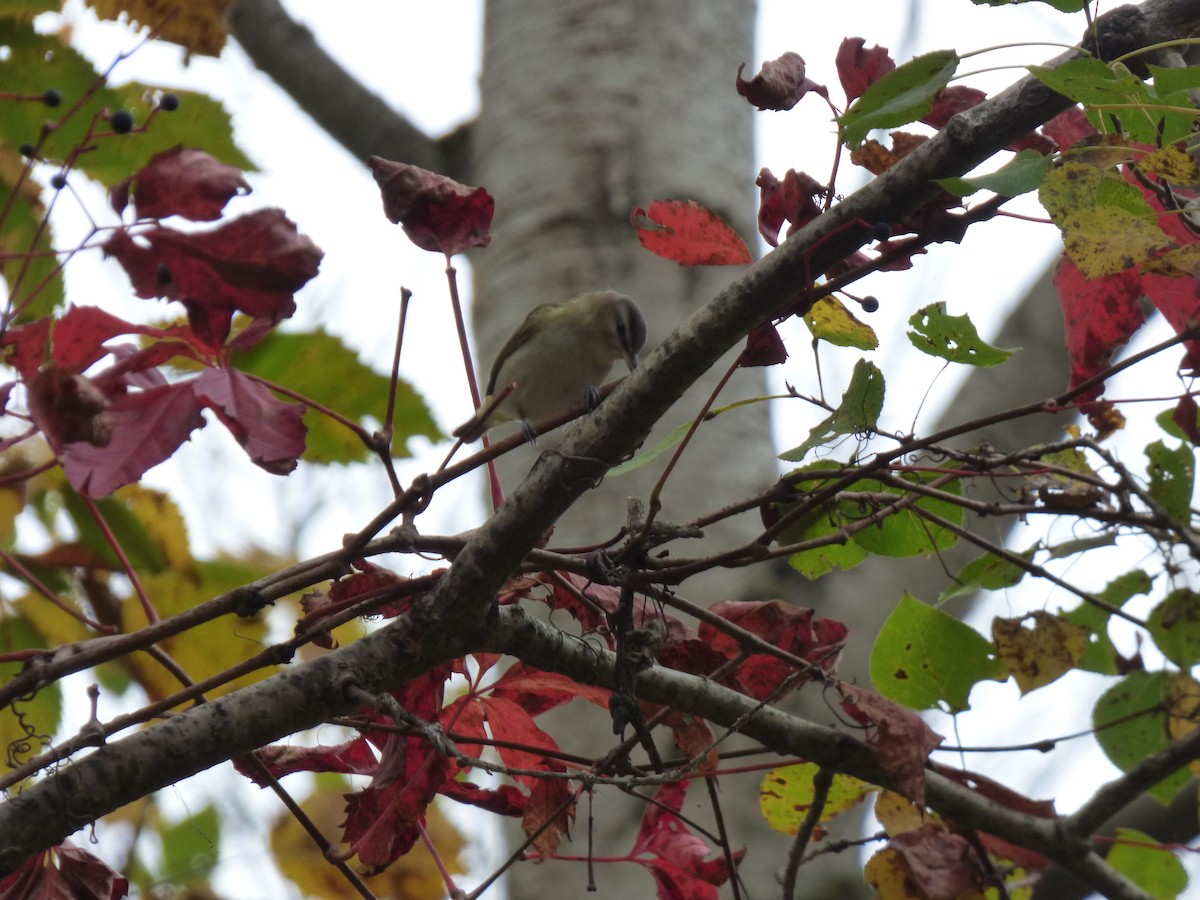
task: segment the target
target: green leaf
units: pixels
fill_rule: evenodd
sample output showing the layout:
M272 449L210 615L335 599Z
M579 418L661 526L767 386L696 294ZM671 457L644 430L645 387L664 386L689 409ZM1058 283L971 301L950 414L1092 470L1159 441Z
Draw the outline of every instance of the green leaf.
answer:
M64 302L64 282L57 258L50 252L53 247L53 228L42 224L47 212L40 199L40 187L35 181L27 179L14 198L12 183L16 181L25 164L14 151L0 144L0 208L8 211L0 225L0 252L7 254L48 254L0 259L0 273L8 290L14 294L19 315L15 322L26 322L48 314Z
M909 318L909 324L914 330L906 333L914 347L929 355L955 362L978 366L993 366L1005 362L1014 351L994 347L981 339L967 315L953 316L947 315L945 302L939 302L921 308Z
M9 765L23 763L48 747L61 722L62 712L61 682L54 682L39 689L31 697L23 698L0 710L0 738L8 755ZM0 620L0 645L9 653L24 649L55 647L57 642L48 639L24 616L8 611ZM24 661L0 662L0 683L7 683L25 668ZM45 604L49 602L37 595L34 602Z
M389 379L360 362L356 353L344 345L339 338L319 330L314 332L294 333L272 332L249 351L235 355L234 364L238 368L299 393L361 424L369 417L382 423L386 412ZM308 432L304 459L319 463L345 463L367 459L372 454L358 437L343 425L311 408L304 417ZM410 456L406 441L415 436L423 436L435 441L443 437L424 401L408 383L400 382L397 391L393 453L398 456Z
M925 604L906 592L881 629L871 653L870 676L878 691L888 698L914 709L940 708L953 714L969 708L968 698L972 686L983 680L1005 681L1008 676L1003 663L993 655L991 643L976 631L945 613Z
M944 50L921 55L901 65L870 86L838 121L842 128L842 140L848 147L855 148L861 144L871 130L899 126L920 120L930 112L934 101L949 83L957 68L959 57L953 50Z
M966 564L960 570L955 579L955 583L942 592L938 600L938 606L955 597L972 594L982 590L998 590L1016 585L1022 580L1026 573L1024 568L992 553L988 552ZM1038 549L1036 545L1020 554L1023 559L1031 560Z
M59 10L61 6L60 0L0 0L0 17L9 18L31 19L38 14L54 10Z
M39 95L52 86L62 94L62 104L51 109L38 102L6 102L4 115L0 117L0 141L14 148L25 142L36 144L45 122L56 123L41 147L41 158L55 162L67 159L74 148L87 144L89 151L78 155L75 164L79 170L108 187L137 171L156 153L182 143L205 150L225 162L245 168L253 168L249 160L233 143L231 120L220 104L197 92L174 91L181 100L178 111L156 114L146 130L115 136L101 117L89 136L92 120L105 109L126 109L134 115L136 130L147 123L151 113L153 88L135 82L115 88L98 83L100 76L88 60L54 35L37 34L29 25L0 19L0 45L7 47L10 54L0 63L0 82L7 91ZM82 106L67 118L77 101L84 97Z
M1107 633L1107 627L1112 613L1091 603L1084 602L1080 607L1062 614L1066 620L1087 629L1090 635L1088 648L1078 663L1077 668L1102 674L1114 675L1119 673L1118 654ZM1119 608L1132 597L1147 593L1152 585L1151 577L1139 569L1124 574L1111 581L1097 597L1115 608Z
M884 377L877 367L865 360L859 360L856 364L848 387L838 408L826 419L811 430L808 438L799 446L779 455L780 459L799 462L813 448L827 443L829 438L849 434L864 434L873 432L883 405L885 390Z
M216 807L210 804L179 822L167 825L160 829L161 844L163 849L162 868L163 878L178 887L205 882L216 866L220 844L221 816Z
M1160 441L1155 441L1144 449L1149 460L1148 471L1150 478L1149 493L1175 521L1185 525L1191 522L1191 502L1194 488L1195 466L1194 452L1189 445L1181 445L1172 451Z
M1186 433L1174 421L1174 409L1161 411L1155 418L1156 424L1169 436L1182 440L1188 440ZM1200 414L1197 417L1197 426L1200 427Z
M851 540L870 552L889 557L900 558L935 553L953 546L959 540L954 532L927 520L911 509L900 509L892 512L880 522L855 533ZM938 498L924 497L915 502L915 506L957 525L961 525L964 515L961 506ZM864 479L854 485L853 490L870 493L890 494L901 498L907 492L898 486L886 485L873 479ZM838 507L845 520L858 520L876 511L848 499ZM938 472L903 473L904 480L919 484L931 482L942 475ZM939 491L957 496L962 492L959 482L953 481L940 486Z
M1165 672L1135 672L1126 676L1102 695L1094 708L1093 719L1097 739L1108 758L1123 772L1128 772L1150 755L1166 748L1170 743L1166 705L1170 698L1173 674ZM1189 780L1188 769L1182 768L1170 774L1150 788L1149 793L1166 805Z
M166 568L167 562L162 550L146 526L119 494L95 501L97 509L132 566L139 571L158 572ZM120 563L104 533L82 498L70 488L63 488L64 507L78 531L80 544L118 570Z
M815 339L822 340L836 346L849 347L867 351L877 349L879 342L875 331L868 325L858 320L836 297L826 296L815 302L809 312L804 315L803 319Z
M1122 132L1134 141L1147 144L1170 143L1182 136L1175 133L1179 130L1178 115L1170 115L1160 107L1168 105L1168 98L1178 99L1170 95L1157 96L1148 85L1120 63L1107 64L1097 58L1078 58L1055 67L1030 66L1028 71L1050 88L1088 107L1107 107L1088 116L1104 132L1112 131L1113 116L1120 122Z
M1186 890L1189 880L1187 871L1177 856L1153 837L1135 829L1120 827L1106 859L1108 864L1126 876L1138 886L1157 900L1175 900Z
M843 537L838 541L794 553L788 559L789 564L812 582L836 568L846 570L856 566L868 557L867 551L854 542ZM774 541L779 545L787 545L833 537L842 531L843 522L826 507L819 507L810 511L782 530ZM786 475L786 481L799 497L804 498L829 483L829 479L805 479L800 477L805 471L838 468L843 464L828 462L816 462ZM772 514L778 516L788 515L796 503L772 503Z
M1147 627L1155 643L1167 658L1186 671L1200 662L1200 594L1190 589L1180 588L1169 593L1166 598L1153 609L1147 619Z
M1092 0L971 0L977 5L999 6L1031 2L1043 2L1055 9L1062 12L1068 13L1081 11Z
M776 768L764 775L759 794L760 806L766 823L775 830L787 834L796 835L807 814L814 797L813 780L820 768L816 763L801 763ZM829 821L837 814L858 804L870 793L879 789L856 778L838 773L834 775L819 821Z
M1047 172L1052 168L1054 160L1053 156L1045 156L1033 150L1021 150L1004 165L993 173L967 178L955 178L935 179L943 188L957 196L967 196L979 190L986 190L1002 197L1015 197L1038 189Z

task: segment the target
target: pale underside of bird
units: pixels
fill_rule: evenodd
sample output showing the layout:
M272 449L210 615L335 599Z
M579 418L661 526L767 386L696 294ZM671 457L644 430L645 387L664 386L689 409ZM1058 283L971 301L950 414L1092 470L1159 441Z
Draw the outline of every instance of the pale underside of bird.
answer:
M646 325L639 307L628 297L612 290L584 293L562 303L547 304L534 308L500 350L490 372L485 400L474 416L453 433L465 442L474 441L495 425L519 420L528 438L536 436L532 423L561 411L585 399L595 405L598 386L605 382L615 361L623 359L631 371L637 364L637 355L646 340Z

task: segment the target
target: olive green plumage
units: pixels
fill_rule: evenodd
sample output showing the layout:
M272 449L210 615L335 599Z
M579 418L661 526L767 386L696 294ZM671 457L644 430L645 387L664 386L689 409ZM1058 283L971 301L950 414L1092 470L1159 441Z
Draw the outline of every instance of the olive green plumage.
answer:
M531 424L593 395L597 386L603 383L616 360L623 359L631 370L637 366L637 355L646 340L646 325L639 307L629 298L613 291L586 292L562 303L540 305L531 311L499 352L490 372L485 401L473 417L453 432L466 443L475 440L494 425L519 420L528 434L533 435ZM513 390L491 410L492 400L511 383Z

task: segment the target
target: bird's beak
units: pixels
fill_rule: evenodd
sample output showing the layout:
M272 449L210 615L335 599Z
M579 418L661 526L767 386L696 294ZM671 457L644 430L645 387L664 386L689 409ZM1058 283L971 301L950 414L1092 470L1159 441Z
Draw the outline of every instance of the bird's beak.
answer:
M627 352L624 357L628 367L631 372L638 366L638 357L636 352Z

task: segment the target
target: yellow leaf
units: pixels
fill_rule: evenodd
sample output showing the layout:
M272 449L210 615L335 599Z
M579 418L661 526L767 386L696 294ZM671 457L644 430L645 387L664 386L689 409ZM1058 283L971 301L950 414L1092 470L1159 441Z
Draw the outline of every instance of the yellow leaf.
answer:
M807 815L813 799L813 779L820 767L814 763L803 763L776 768L765 775L761 784L759 798L761 810L768 825L777 831L795 835ZM857 805L874 787L851 776L835 774L819 821L828 821L840 812Z
M1177 184L1195 184L1200 181L1200 165L1178 144L1161 148L1145 156L1138 162L1138 166L1144 171L1159 175Z
M132 25L155 29L155 37L181 45L191 53L218 57L226 42L227 36L225 16L233 0L88 0L88 5L93 8L99 18L116 20L125 16Z
M886 848L873 855L864 868L864 881L875 890L879 900L927 900L924 893L920 892L910 878L908 869L900 853L892 849Z
M1065 217L1061 224L1065 249L1082 273L1089 279L1118 273L1148 260L1159 251L1172 247L1173 243L1155 222L1116 207L1106 206L1087 209L1078 209Z
M863 350L875 350L879 344L878 337L870 326L860 321L835 297L827 296L815 302L809 312L804 315L804 320L814 338L824 340L836 346L851 347Z
M1169 735L1172 740L1178 740L1195 731L1200 723L1200 683L1188 675L1179 673L1171 682L1167 722ZM1194 760L1188 764L1193 773L1200 774L1200 760Z
M890 837L917 830L931 820L930 814L905 797L891 791L884 790L880 792L875 801L874 815Z
M1084 628L1052 614L1042 611L1036 611L1026 616L1012 619L995 618L992 622L992 632L999 657L1012 674L1023 694L1054 681L1076 666L1088 647L1089 632ZM1032 620L1032 627L1026 627L1027 620Z

